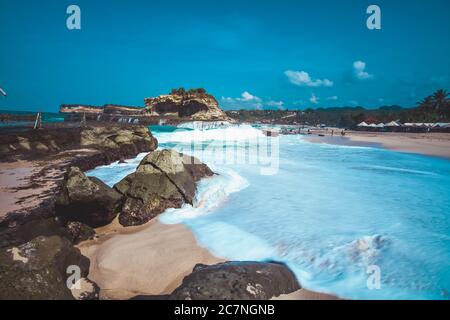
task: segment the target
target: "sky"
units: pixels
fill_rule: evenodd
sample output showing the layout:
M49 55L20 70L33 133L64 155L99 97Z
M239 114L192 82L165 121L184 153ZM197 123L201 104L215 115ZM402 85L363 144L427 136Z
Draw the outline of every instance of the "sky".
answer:
M362 106L369 108L395 104L410 107L439 88L450 89L450 18L450 0L379 0L303 1L267 0L188 1L100 0L42 1L0 0L0 85L9 95L5 98L0 96L0 109L40 111L57 111L61 103L100 105L108 103L142 106L144 98L167 93L174 87L196 88L202 87L215 96L224 109L282 108L297 109L344 106ZM69 16L66 12L68 5L77 5L81 11L81 30L69 30L65 22ZM377 4L381 10L381 30L367 29L367 6Z

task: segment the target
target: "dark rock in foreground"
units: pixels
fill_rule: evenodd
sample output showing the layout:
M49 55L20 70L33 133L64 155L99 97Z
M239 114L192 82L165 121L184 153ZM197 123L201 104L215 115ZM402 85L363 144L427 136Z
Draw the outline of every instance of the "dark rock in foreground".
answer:
M4 227L0 229L0 248L5 247L17 246L26 243L39 236L43 236L47 237L54 236L64 237L69 239L70 236L67 230L61 222L57 219L53 217L53 218L31 220L21 225L17 226L8 227Z
M48 237L40 236L17 247L6 247L0 249L0 299L13 299L30 300L34 299L57 300L64 300L75 299L71 291L67 286L66 281L68 277L67 270L68 266L76 266L80 268L82 278L88 275L89 264L89 260L81 254L77 248L73 247L71 242L65 238L57 236Z
M301 288L294 274L283 264L272 262L268 263L256 262L227 262L210 266L198 265L194 268L193 273L184 278L182 285L175 290L170 296L138 296L132 299L139 300L153 300L166 298L172 300L268 300L274 297L295 292Z
M80 169L72 166L66 174L60 193L56 201L55 207L56 215L65 221L76 221L84 223L94 228L109 224L117 215L121 205L122 196L113 189L109 187L100 180L93 177L86 177Z
M80 222L68 222L66 228L67 232L70 236L70 240L75 244L88 240L92 240L95 236L96 234L95 230L87 225Z
M140 225L145 223L157 216L168 208L180 208L184 202L192 204L196 190L196 182L202 178L213 174L211 170L196 158L184 155L172 150L162 150L153 152L146 156L139 165L135 173L128 176L113 187L126 198L118 221L123 225L127 226Z

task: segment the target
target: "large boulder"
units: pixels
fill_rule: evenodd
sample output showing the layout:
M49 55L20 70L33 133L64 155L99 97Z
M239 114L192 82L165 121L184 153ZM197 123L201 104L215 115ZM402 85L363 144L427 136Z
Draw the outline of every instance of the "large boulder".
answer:
M66 227L66 231L68 234L69 239L75 244L78 244L84 241L91 240L95 238L96 234L95 230L87 225L83 223L79 222L74 222L72 221L67 223Z
M17 246L27 242L39 236L49 237L54 235L70 239L70 235L64 224L55 217L50 217L52 218L36 219L27 221L23 224L13 223L10 225L6 224L2 226L0 224L0 247L4 247Z
M267 300L284 294L288 294L298 290L301 288L294 274L285 265L278 263L244 262L228 262L217 264L212 266L198 265L194 268L193 273L187 276L183 281L182 285L171 294L170 299L175 300Z
M56 201L55 207L56 215L65 221L76 221L84 223L95 228L109 224L116 216L120 209L122 199L122 195L113 189L109 187L100 180L93 177L87 177L78 167L71 167L66 174L60 193Z
M283 264L275 262L226 262L209 266L200 264L195 267L192 273L184 278L182 284L169 295L155 296L147 296L143 295L132 298L134 300L247 300L267 300L284 294L288 294L301 289L301 287L292 271Z
M140 225L147 222L161 213L168 208L178 208L184 203L192 204L196 190L196 182L202 178L213 174L211 170L197 159L192 157L181 154L173 150L162 150L153 152L146 156L139 165L135 173L128 176L113 187L126 198L119 218L120 223L125 226Z
M79 250L73 246L69 240L63 237L55 236L48 237L40 236L30 241L19 246L0 248L0 299L13 299L28 300L32 299L59 300L74 299L72 292L67 285L66 280L71 274L67 272L69 266L75 266L79 268L81 277L86 277L89 269L89 261L86 257L82 256ZM89 295L85 293L81 293L76 295L83 298Z

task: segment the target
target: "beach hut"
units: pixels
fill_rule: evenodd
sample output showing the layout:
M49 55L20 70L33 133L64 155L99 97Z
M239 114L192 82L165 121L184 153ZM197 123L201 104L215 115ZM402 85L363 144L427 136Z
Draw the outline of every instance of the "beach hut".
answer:
M362 122L357 125L359 127L366 127L369 125L365 122Z

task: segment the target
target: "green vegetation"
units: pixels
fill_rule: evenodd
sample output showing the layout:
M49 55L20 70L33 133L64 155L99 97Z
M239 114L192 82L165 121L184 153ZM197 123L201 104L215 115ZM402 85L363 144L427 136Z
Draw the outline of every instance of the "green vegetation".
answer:
M442 89L437 91L432 95L425 98L414 108L404 108L400 106L384 106L377 109L366 109L362 107L344 107L324 108L300 110L250 110L228 111L227 115L241 122L255 122L268 123L291 124L302 124L315 125L324 124L328 126L352 127L364 121L368 123L386 123L391 121L410 122L450 122L450 101L448 98L448 93Z
M174 95L178 95L183 96L193 94L197 94L202 95L206 94L206 90L203 88L199 88L186 90L185 88L181 87L179 88L175 88L171 90L171 94Z

